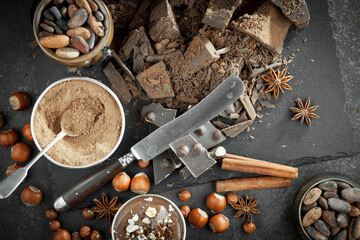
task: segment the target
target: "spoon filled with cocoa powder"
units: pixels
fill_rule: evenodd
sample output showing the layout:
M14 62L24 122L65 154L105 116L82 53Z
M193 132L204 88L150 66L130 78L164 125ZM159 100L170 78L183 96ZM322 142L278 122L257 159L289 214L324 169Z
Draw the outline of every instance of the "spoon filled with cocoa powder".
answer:
M6 198L16 189L26 176L28 171L33 164L53 146L62 139L66 136L75 137L82 135L89 134L96 121L98 116L102 112L93 103L94 99L75 99L71 104L63 113L60 122L61 130L53 140L45 147L25 166L19 169L9 176L4 180L0 184L0 199Z

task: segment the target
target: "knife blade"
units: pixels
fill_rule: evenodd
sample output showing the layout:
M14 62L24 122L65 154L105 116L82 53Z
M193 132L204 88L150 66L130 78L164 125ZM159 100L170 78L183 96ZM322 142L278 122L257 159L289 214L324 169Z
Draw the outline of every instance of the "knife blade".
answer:
M54 208L59 211L63 211L73 206L88 196L111 179L128 165L135 159L141 159L144 161L148 161L168 149L170 144L180 139L194 131L208 121L215 117L240 97L244 89L244 85L238 77L232 76L225 80L204 99L189 110L173 120L157 129L132 147L129 153L101 169L97 172L80 182L56 199L54 203Z

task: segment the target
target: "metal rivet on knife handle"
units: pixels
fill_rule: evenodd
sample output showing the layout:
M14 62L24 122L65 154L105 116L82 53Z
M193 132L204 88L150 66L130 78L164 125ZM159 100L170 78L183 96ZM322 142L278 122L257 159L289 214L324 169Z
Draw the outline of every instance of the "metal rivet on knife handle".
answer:
M193 143L193 147L192 149L196 154L200 155L204 150L203 146L199 143L195 143L194 145Z
M151 111L150 111L146 113L145 118L148 122L153 122L155 119L155 113Z
M161 161L161 168L164 169L168 169L172 165L169 159L165 158L164 157Z
M215 140L219 140L220 139L222 135L220 129L219 131L218 129L213 132L213 137Z
M200 135L204 135L205 131L203 126L201 127L196 130L195 131L196 134Z
M189 152L189 148L186 146L183 146L179 147L177 152L180 157L186 156Z

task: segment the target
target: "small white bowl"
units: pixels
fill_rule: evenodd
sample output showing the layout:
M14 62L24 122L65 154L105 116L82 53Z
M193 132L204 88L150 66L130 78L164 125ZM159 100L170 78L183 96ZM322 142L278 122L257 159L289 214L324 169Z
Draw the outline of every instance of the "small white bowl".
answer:
M116 240L115 236L115 232L112 230L116 229L117 221L117 219L124 213L122 212L126 210L127 205L132 202L137 201L141 198L148 198L150 197L155 198L159 198L164 200L170 205L174 208L174 210L180 219L181 226L183 230L181 233L182 234L182 238L178 240L185 240L186 238L186 225L185 220L179 208L170 200L169 199L159 195L155 194L146 194L144 195L139 195L130 199L123 204L117 212L112 222L111 229L112 229L111 233L112 237L113 240ZM132 209L128 210L129 211Z
M56 161L49 156L45 152L44 156L53 163L59 166L66 168L75 169L79 169L91 167L101 163L111 156L115 151L118 147L123 137L125 130L125 116L123 108L118 98L112 90L105 85L94 79L86 77L67 77L69 78L64 78L53 83L47 87L39 97L36 102L32 111L31 118L31 133L35 133L33 126L34 126L34 117L38 106L40 102L46 93L52 88L60 83L67 81L76 80L82 80L91 82L101 87L111 94L118 105L121 113L121 118L122 124L119 138L117 142L111 151L103 158L94 163L84 166L72 166L63 164ZM35 134L33 134L33 138L36 145L40 152L42 149L37 139Z

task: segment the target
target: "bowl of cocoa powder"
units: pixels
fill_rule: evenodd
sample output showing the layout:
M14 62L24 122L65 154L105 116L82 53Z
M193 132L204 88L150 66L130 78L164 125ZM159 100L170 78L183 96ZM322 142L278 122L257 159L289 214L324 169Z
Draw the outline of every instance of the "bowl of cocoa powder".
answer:
M108 158L118 147L123 137L125 128L125 116L123 108L118 98L108 87L96 80L84 77L68 77L55 82L46 88L36 102L31 115L31 129L36 146L41 150L61 131L61 126L63 115L70 108L80 108L85 111L77 111L81 116L68 117L65 119L77 129L83 129L83 133L75 137L66 136L47 151L45 155L51 162L62 167L69 168L84 168L93 166L102 162Z

